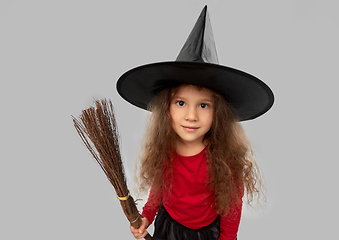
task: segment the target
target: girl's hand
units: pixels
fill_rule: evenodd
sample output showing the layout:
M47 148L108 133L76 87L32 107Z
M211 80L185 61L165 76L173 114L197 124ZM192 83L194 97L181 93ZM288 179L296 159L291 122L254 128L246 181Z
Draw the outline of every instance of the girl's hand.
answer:
M141 227L140 225L139 229L133 228L135 227L130 226L131 232L134 236L137 239L141 239L145 237L148 233L146 230L147 226L148 228L149 223L148 219L143 217L141 218L142 222Z

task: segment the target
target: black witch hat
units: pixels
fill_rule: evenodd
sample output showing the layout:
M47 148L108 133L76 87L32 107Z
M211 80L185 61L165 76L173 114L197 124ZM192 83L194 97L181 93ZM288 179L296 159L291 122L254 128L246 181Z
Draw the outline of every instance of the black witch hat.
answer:
M119 94L127 101L136 106L147 110L148 105L157 93L166 88L176 86L180 84L190 84L197 85L211 89L219 93L233 106L240 121L253 119L265 113L272 107L274 100L274 96L270 88L263 82L257 78L245 72L225 66L219 65L211 26L207 11L207 6L205 6L177 58L176 61L154 63L141 66L132 69L123 74L119 79L117 83L117 89Z

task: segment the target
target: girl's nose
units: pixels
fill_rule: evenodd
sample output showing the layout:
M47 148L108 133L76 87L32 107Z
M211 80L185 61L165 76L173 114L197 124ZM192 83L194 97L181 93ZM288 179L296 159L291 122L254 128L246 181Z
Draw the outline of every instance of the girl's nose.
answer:
M186 112L185 119L188 121L197 121L198 117L197 114L197 110L193 107L188 107Z

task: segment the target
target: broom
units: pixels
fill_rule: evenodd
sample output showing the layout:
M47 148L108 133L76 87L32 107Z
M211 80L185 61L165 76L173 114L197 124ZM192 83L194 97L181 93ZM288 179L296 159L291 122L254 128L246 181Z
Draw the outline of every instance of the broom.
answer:
M134 199L130 195L128 190L119 148L117 126L114 115L112 102L104 99L96 101L96 109L93 107L83 110L80 116L82 123L74 117L73 118L74 125L83 142L102 169L113 186L119 199L123 210L132 227L139 228L142 222L140 216L141 216L136 207ZM151 240L154 239L148 234L144 239Z

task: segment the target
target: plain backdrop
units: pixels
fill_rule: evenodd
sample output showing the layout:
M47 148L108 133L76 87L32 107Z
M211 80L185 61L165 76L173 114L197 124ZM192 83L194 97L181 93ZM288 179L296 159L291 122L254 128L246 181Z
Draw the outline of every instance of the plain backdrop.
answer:
M257 119L242 123L252 144L267 185L267 205L262 208L244 208L238 239L284 240L289 239L335 239L337 235L338 206L337 202L338 134L338 98L337 94L339 42L338 25L339 19L337 1L293 0L246 0L242 1L226 0L215 1L179 0L166 1L150 0L109 1L69 0L0 0L0 95L1 111L0 138L1 142L0 181L0 239L8 240L21 239L51 240L68 239L134 239L129 230L129 224L122 211L113 189L102 171L82 143L73 126L71 115L78 117L82 110L92 105L94 99L106 98L113 101L121 139L121 149L129 185L132 191L135 186L133 182L134 165L145 128L148 113L125 102L117 93L115 86L118 77L131 68L147 63L175 60L203 7L207 3L214 34L220 64L243 70L260 78L272 88L276 99L274 106L268 113ZM144 204L140 200L139 209Z

